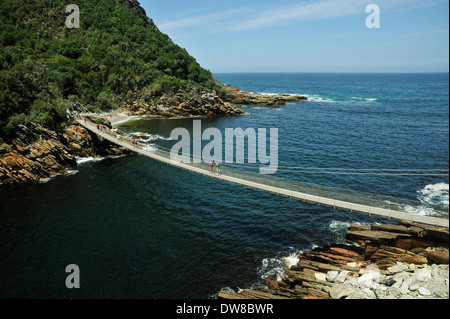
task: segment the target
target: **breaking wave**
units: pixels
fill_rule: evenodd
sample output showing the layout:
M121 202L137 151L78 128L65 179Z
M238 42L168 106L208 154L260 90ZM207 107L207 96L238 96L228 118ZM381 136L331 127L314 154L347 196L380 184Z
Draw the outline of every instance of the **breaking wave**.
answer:
M418 190L417 193L418 193L417 198L422 205L416 206L406 206L405 210L410 213L420 215L424 215L439 216L444 217L448 216L449 204L449 184L445 183L438 183L436 184L431 184L427 185L423 188Z
M83 164L91 162L96 162L101 161L107 158L108 157L98 157L100 158L92 157L76 157L75 156L77 165Z
M301 252L290 247L290 252L286 255L276 258L267 258L263 259L257 271L260 278L264 280L268 278L269 279L279 281L284 277L288 275L289 269L299 261L298 256Z

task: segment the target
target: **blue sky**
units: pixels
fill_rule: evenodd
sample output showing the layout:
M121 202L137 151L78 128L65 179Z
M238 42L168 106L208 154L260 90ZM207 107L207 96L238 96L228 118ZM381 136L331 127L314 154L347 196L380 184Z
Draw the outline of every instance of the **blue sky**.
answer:
M167 33L175 43L184 48L204 67L215 73L224 72L449 72L449 0L443 0L249 0L140 0L141 5L162 32ZM366 28L366 19L370 13L366 13L367 4L376 4L380 9L380 28Z

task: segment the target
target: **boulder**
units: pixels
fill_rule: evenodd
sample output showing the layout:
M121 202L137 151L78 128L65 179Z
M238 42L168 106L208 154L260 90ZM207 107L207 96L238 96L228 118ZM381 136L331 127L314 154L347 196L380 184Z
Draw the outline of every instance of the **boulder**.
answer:
M430 250L432 251L427 251L426 254L427 258L437 264L449 264L449 254L448 250L447 252L439 250Z
M431 292L426 288L424 287L420 287L418 290L419 293L424 296L431 296Z
M359 286L362 286L370 288L374 285L374 283L379 281L380 275L380 273L381 272L369 270L371 271L368 271L357 279L357 282Z
M420 265L429 263L426 257L419 255L403 255L397 259L400 261L406 263Z
M341 283L345 282L348 278L351 272L346 270L344 270L340 272L337 276L335 280L336 282Z
M339 274L339 271L328 271L327 274L327 278L326 278L328 282L334 282Z
M316 280L321 281L327 281L327 274L323 273L315 273L314 275Z
M415 277L418 281L422 281L424 282L428 281L432 279L432 273L430 269L428 268L421 268L423 269L419 269L414 272L415 276Z
M387 268L387 274L390 275L402 272L408 270L409 267L407 265L403 264L397 264L397 265Z
M432 245L431 241L412 238L398 238L396 241L395 245L396 247L408 250L415 249L413 248L428 247Z
M351 295L354 291L356 289L352 286L348 284L342 284L342 283L332 287L329 292L330 297L333 299L340 299L347 296Z

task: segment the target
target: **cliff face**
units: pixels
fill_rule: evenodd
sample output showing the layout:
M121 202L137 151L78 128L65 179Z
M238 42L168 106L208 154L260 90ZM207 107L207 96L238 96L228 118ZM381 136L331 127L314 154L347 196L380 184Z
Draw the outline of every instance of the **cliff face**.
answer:
M67 174L70 167L76 164L76 157L101 157L111 155L126 155L132 153L128 150L105 141L90 133L78 125L73 124L60 131L56 132L37 125L31 125L30 128L23 126L9 145L0 139L0 184L35 182L42 182L55 175L60 174Z
M227 90L222 97L225 101L235 104L242 105L256 105L277 106L281 106L286 104L290 102L302 101L306 101L307 97L299 95L285 94L279 94L273 95L254 93L243 91L237 88L230 85L224 85Z
M244 111L238 108L233 104L222 100L216 92L209 92L197 87L189 87L185 88L181 88L174 92L156 97L145 94L134 94L124 101L123 108L125 113L141 116L146 115L155 115L169 117L196 115L212 116L219 115L237 115L244 114Z
M215 116L220 115L237 115L245 113L234 104L280 105L301 99L297 96L265 96L252 94L228 87L218 82L209 71L204 69L183 49L174 44L167 35L161 33L136 0L77 0L81 13L80 28L66 28L64 23L67 16L65 4L57 0L2 0L0 4L0 72L0 184L20 182L38 182L53 175L67 172L67 167L75 163L75 157L98 156L125 154L129 153L90 134L74 124L61 128L66 118L66 110L75 101L82 106L82 111L97 112L119 108L127 113L135 115L155 115L171 117L195 115Z
M76 163L75 157L100 156L130 153L102 140L73 123L62 128L62 123L66 121L66 110L74 101L79 102L83 111L97 112L120 108L131 114L171 116L233 114L244 113L232 105L221 100L215 92L221 85L184 50L172 42L168 36L160 32L137 0L80 0L76 2L80 10L80 28L65 28L67 4L57 0L1 0L0 5L0 74L0 184L22 182L39 182L53 175L67 173L67 168Z
M287 271L287 275L278 281L267 278L265 282L267 288L259 290L245 289L238 294L228 289L219 292L218 297L225 299L410 299L448 299L449 295L448 285L449 263L449 230L407 222L401 224L383 225L378 224L368 225L351 225L346 232L347 240L353 241L355 245L339 244L302 253L298 256L299 261Z

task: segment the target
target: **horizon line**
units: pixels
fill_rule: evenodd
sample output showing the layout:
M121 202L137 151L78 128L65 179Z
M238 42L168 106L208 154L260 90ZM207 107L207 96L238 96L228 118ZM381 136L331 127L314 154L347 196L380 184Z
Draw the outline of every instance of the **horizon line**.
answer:
M233 72L214 72L210 70L211 74L215 74L219 73L224 74L300 74L298 73L307 74L363 74L449 74L449 71L434 71L436 72L428 71L405 72L336 72L316 71L318 72L312 71L303 71L305 72L299 71L255 71L243 72L239 71Z

